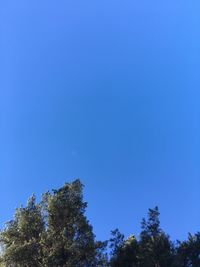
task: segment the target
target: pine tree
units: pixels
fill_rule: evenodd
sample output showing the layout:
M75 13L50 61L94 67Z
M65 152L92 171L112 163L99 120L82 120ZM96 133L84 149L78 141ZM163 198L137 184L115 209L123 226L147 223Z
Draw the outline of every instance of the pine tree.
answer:
M60 266L67 267L87 267L98 266L100 263L101 249L104 249L104 244L100 242L95 242L95 237L93 233L92 228L84 214L87 206L87 202L83 202L82 187L81 181L77 180L70 184L66 184L58 190L54 190L52 194L49 194L47 198L46 209L48 216L47 224L48 226L47 233L44 241L45 245L45 266L52 267Z
M58 190L54 190L45 194L41 202L36 204L34 196L30 198L26 207L17 209L13 220L9 222L1 233L2 256L0 260L3 266L10 267L86 267L105 267L107 264L107 259L104 251L106 244L105 242L97 242L93 233L92 227L85 216L85 210L88 204L83 201L83 196L82 191L83 187L80 181L78 180L66 184Z
M140 265L138 266L147 267L168 267L172 266L173 258L173 248L172 244L169 239L169 238L160 227L159 212L158 207L153 208L155 209L149 209L148 216L148 220L143 219L142 224L142 231L140 235L140 240L139 244L140 248Z
M175 264L175 267L199 267L200 265L200 234L199 232L194 235L190 234L188 236L188 240L186 241L180 242L179 240L176 254Z
M22 267L36 266L35 267L43 266L42 259L42 248L40 242L42 234L45 230L44 226L44 222L42 214L40 205L35 203L35 196L32 196L28 201L27 206L24 208L22 207L16 210L15 215L13 220L7 223L6 228L2 231L0 240L2 245L2 261L5 266Z
M138 243L135 237L131 235L128 239L124 240L124 235L120 233L118 229L115 230L111 232L113 237L110 240L111 255L111 259L110 261L111 267L122 267L120 266L127 267L134 267L138 266L138 257L137 259L138 251Z

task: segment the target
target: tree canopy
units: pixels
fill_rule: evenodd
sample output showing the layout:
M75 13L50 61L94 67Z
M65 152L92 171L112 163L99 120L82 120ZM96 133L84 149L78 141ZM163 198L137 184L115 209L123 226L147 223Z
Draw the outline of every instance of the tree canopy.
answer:
M0 261L0 267L109 267L200 267L200 233L193 234L189 234L187 240L174 242L171 241L169 235L165 233L160 224L159 211L158 207L149 210L147 217L142 220L141 225L141 233L137 239L135 235L131 235L127 238L117 229L111 231L111 237L106 241L97 241L91 224L88 220L85 214L87 204L83 198L83 186L79 179L71 183L67 183L59 189L44 193L39 203L36 199L34 195L29 198L26 206L16 209L13 219L7 223L0 233L1 254Z

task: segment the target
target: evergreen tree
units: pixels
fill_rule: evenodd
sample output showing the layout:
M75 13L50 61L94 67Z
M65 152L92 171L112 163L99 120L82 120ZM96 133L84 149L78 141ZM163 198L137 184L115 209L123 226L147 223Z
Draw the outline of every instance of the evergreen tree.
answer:
M140 261L140 265L138 266L147 267L168 267L172 266L173 258L173 247L171 242L170 241L168 236L164 233L160 227L159 212L158 207L153 208L155 209L149 209L148 218L148 220L143 219L142 224L142 231L140 235L139 248L140 246L140 256L139 254Z
M94 236L92 227L85 215L87 204L83 199L83 186L78 179L71 183L67 183L59 189L44 194L40 203L36 203L35 196L30 197L26 206L16 209L13 220L7 223L5 227L0 234L0 267L109 267L200 267L200 233L189 234L188 239L182 242L178 241L174 246L168 236L160 227L159 212L158 208L149 209L148 218L142 220L142 230L138 239L133 235L126 239L122 233L117 229L111 232L112 236L109 242L111 254L110 261L107 258L106 250L107 242L96 241Z
M188 240L183 242L178 242L177 252L176 253L175 266L178 267L199 267L200 265L200 234L198 231L198 233L194 235L190 234L189 233Z
M87 202L83 202L82 187L83 187L79 180L77 180L72 183L65 184L63 187L58 190L54 190L53 193L48 195L46 205L45 205L48 216L47 221L48 228L44 242L45 246L45 266L52 267L60 266L67 267L91 267L101 265L101 251L104 247L104 243L99 242L95 242L95 237L92 231L92 227L89 223L84 214L87 206Z
M36 205L34 196L30 198L26 207L17 209L14 219L7 224L5 228L1 233L2 256L1 261L3 266L12 267L70 267L105 267L107 263L107 258L103 252L106 246L106 242L96 242L95 237L93 233L92 228L84 214L88 203L83 201L82 189L83 187L78 179L72 183L66 184L58 190L53 190L52 193L46 193L43 197L42 202Z
M137 256L138 252L138 243L134 236L130 236L128 239L124 240L124 235L120 233L118 229L115 230L111 232L113 237L110 240L110 248L112 249L111 254L111 259L110 261L111 267L122 267L120 266L127 267L134 267L138 266L138 260Z
M35 196L32 196L28 201L27 206L24 208L22 207L16 210L15 215L13 220L7 223L6 228L2 231L0 240L2 245L2 261L4 266L23 267L35 266L36 267L43 266L42 259L42 248L40 242L42 234L45 230L43 218L40 205L35 203Z

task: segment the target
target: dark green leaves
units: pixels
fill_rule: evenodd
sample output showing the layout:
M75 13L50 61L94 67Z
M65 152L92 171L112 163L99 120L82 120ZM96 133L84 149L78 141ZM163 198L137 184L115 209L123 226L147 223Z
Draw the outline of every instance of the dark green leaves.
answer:
M92 228L84 214L87 205L83 200L82 190L83 186L78 179L72 183L68 183L58 190L54 190L50 193L46 193L39 204L36 204L34 195L30 198L25 208L20 208L16 210L15 216L13 221L9 222L5 228L1 233L2 255L2 260L5 266L36 267L42 266L43 267L89 267L104 266L105 258L102 252L105 246L104 243L95 241L95 237L93 233Z

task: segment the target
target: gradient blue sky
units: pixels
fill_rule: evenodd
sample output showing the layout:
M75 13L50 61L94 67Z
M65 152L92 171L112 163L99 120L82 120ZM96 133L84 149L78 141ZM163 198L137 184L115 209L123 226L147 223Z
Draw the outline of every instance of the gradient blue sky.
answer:
M176 0L152 1L87 0L83 1L21 0L2 0L0 4L0 225L11 218L15 207L26 203L28 196L34 192L39 196L44 191L61 186L79 176L85 185L85 198L89 203L87 214L99 239L108 238L111 229L118 227L127 235L139 232L141 218L146 214L148 208L156 205L160 206L162 226L173 238L184 239L189 231L194 232L200 229L200 91L200 4L199 0L189 1Z

